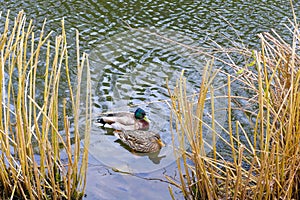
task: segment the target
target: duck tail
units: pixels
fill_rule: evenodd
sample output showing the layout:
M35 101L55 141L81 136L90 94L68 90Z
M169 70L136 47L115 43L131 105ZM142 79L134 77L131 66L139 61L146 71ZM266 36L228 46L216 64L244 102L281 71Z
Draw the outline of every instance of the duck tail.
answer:
M104 125L108 122L104 122L106 121L102 118L98 118L96 121L99 126L106 126Z

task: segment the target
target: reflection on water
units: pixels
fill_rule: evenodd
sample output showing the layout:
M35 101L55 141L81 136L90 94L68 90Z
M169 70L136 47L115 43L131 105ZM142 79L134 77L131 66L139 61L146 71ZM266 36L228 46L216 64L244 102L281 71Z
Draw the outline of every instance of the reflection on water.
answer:
M138 107L144 108L151 122L149 130L159 133L166 146L161 149L157 154L134 154L118 144L115 137L104 130L95 128L93 133L99 136L98 140L92 142L90 152L94 158L109 166L123 171L136 172L148 172L163 168L174 162L176 158L173 151L172 136L171 131L175 132L174 122L170 122L169 95L166 86L167 79L171 90L175 87L181 73L181 69L185 69L185 77L187 77L187 95L191 96L191 102L193 94L198 94L204 68L208 59L204 56L196 55L192 55L199 50L194 48L196 41L189 37L180 34L173 30L152 28L148 29L143 28L131 30L118 34L110 38L92 51L90 55L90 60L93 77L92 81L94 109L95 116L100 113L110 112L129 111L133 112ZM222 100L216 99L214 105L216 110L215 117L220 125L224 124L225 117L226 99ZM206 151L209 152L212 139L212 134L210 130L204 126L204 133L203 137L209 145L206 145ZM226 79L218 73L213 84L216 89L225 84ZM209 124L212 122L209 114L211 108L207 106L204 117L204 121ZM224 96L224 89L213 91L216 96ZM173 136L178 143L176 132ZM175 148L179 145L175 142ZM208 106L210 102L208 99Z
M170 143L168 144L159 151L154 153L140 153L134 152L118 140L113 134L108 134L107 135L107 130L95 127L92 132L94 139L91 143L90 153L94 158L94 160L98 160L99 162L111 167L125 172L138 173L150 172L167 166L173 162L175 158L174 158L172 146Z
M42 0L33 1L29 0L16 1L12 0L1 1L0 6L3 20L7 10L11 10L10 18L13 19L20 10L24 9L28 19L33 19L36 29L40 29L45 18L47 18L46 30L53 30L56 34L60 32L61 20L64 16L69 45L72 47L69 52L72 57L70 63L77 63L74 48L75 29L79 29L81 50L91 52L92 63L94 114L110 111L133 111L135 106L143 107L147 112L152 122L151 128L160 133L167 144L171 144L170 130L169 109L164 100L169 98L165 86L167 76L173 88L182 69L186 70L190 93L196 92L200 81L201 71L206 62L206 58L172 42L166 42L151 35L138 32L132 33L124 26L124 22L133 27L160 27L170 29L174 32L164 32L164 36L175 39L182 43L208 49L209 50L219 45L223 47L242 47L259 48L257 34L275 28L280 34L286 30L283 25L292 14L289 4L279 0L267 1L170 1L133 0L128 2L122 1L79 0L68 1ZM134 155L115 142L115 137L108 134L106 130L93 127L91 138L91 163L89 167L88 176L87 199L119 199L125 197L133 199L153 199L153 194L159 199L168 199L167 185L162 186L160 182L156 182L156 188L154 182L144 181L136 177L114 174L106 169L99 169L99 165L91 165L109 161L108 166L120 166L122 161L126 163L141 160L144 165L138 167L163 166L163 162L168 159L168 155L164 154L164 148L158 155L167 155L156 164L146 156ZM63 94L67 87L62 86L58 89ZM216 82L224 83L221 76ZM296 15L299 16L300 9L295 9ZM299 8L299 2L295 2L294 7ZM233 85L232 90L241 90ZM119 163L111 157L120 159ZM71 73L77 73L70 67ZM96 158L100 154L104 159ZM132 166L128 166L128 170L132 170ZM240 114L239 121L244 116ZM150 175L155 177L155 171ZM151 29L152 33L158 29ZM37 88L44 87L37 84ZM5 25L1 23L0 28ZM136 187L140 187L137 192Z
M129 148L123 145L123 143L122 143L118 140L116 141L114 141L120 144L124 148L130 152L134 155L141 157L149 157L147 158L153 162L153 164L160 164L161 160L164 158L166 158L166 155L161 155L160 152L162 150L156 151L158 152L145 153L131 152Z

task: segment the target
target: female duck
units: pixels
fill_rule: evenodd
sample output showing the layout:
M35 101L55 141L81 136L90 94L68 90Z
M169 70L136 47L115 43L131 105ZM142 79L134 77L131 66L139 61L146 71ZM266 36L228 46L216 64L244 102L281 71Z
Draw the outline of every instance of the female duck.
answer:
M159 134L149 131L136 130L132 131L120 131L116 130L118 131L114 131L114 135L124 143L132 149L137 152L148 153L156 152L160 150L165 144L163 143Z
M125 112L110 113L104 116L100 116L100 118L98 118L96 123L101 126L107 127L108 128L112 128L116 130L147 130L149 127L150 120L146 117L146 113L143 109L139 108L133 113Z

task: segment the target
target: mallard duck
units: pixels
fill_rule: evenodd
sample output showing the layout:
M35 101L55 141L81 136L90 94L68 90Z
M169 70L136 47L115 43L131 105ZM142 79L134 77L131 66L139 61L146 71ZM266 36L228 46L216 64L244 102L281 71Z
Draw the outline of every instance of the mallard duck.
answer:
M107 127L108 128L112 128L116 130L147 130L149 127L150 120L146 117L146 113L143 109L139 108L133 113L128 112L124 112L110 113L97 119L96 123L101 126Z
M114 135L124 143L132 149L137 152L147 153L156 152L160 150L165 145L162 141L160 135L151 131L133 130L135 131L122 131L116 130L115 132L114 130Z

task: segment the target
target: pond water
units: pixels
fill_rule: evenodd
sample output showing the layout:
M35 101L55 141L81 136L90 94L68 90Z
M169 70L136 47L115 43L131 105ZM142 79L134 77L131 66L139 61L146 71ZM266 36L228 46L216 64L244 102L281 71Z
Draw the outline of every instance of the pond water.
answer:
M93 94L93 111L95 119L99 113L114 111L133 111L138 107L144 108L151 121L150 129L159 132L167 145L157 155L139 154L133 154L117 142L111 131L93 126L91 134L91 143L86 195L85 199L161 199L170 199L165 174L177 179L175 159L173 154L170 130L173 124L169 119L170 111L167 102L169 96L166 86L166 79L173 89L184 68L189 96L199 91L199 86L204 68L213 50L219 46L228 47L258 49L260 44L256 34L274 29L283 34L287 33L284 26L292 16L289 1L210 1L152 1L148 0L136 1L102 1L98 0L68 1L32 1L28 0L18 1L7 0L0 5L2 16L6 14L7 9L11 11L10 17L12 20L22 8L29 19L34 19L34 23L38 30L47 17L47 31L52 30L59 33L60 21L64 16L71 52L74 52L75 29L79 29L81 50L90 54ZM218 88L226 83L226 76L219 74L214 81L214 86ZM231 68L215 61L215 70L221 68L230 73ZM225 124L223 111L217 114L220 123ZM219 101L215 103L218 108L226 107L226 102ZM242 114L236 113L235 118L242 121L247 119ZM177 199L183 199L182 195L177 189L173 187ZM221 95L226 91L221 89L214 94ZM206 140L210 141L210 135L207 130ZM233 90L239 91L238 85ZM60 87L62 94L65 88ZM242 61L237 58L237 63ZM74 64L76 59L74 55Z

